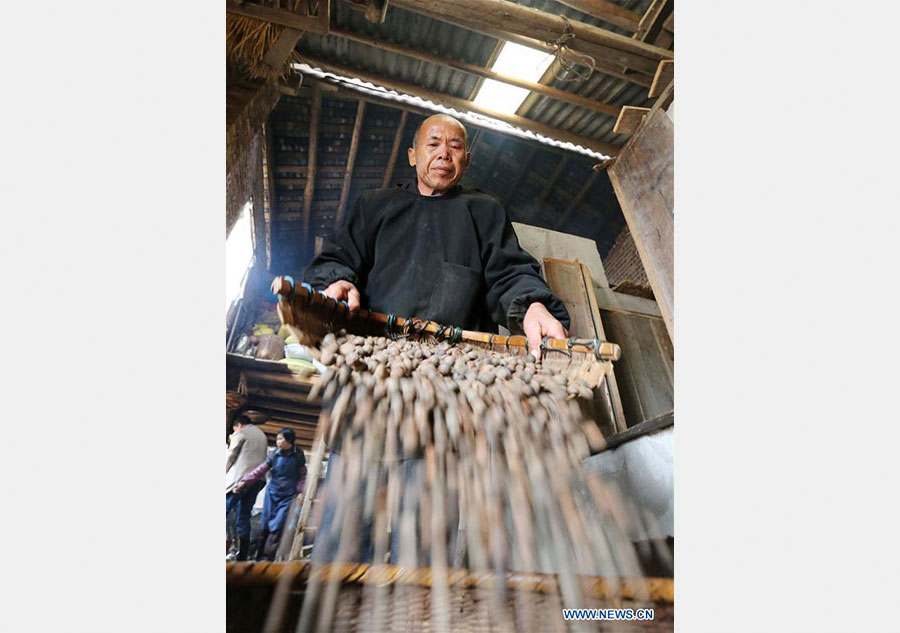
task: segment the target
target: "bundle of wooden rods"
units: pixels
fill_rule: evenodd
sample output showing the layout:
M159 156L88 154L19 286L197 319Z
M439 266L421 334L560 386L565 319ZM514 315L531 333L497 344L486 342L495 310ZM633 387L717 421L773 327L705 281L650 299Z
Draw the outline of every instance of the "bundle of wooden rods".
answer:
M627 532L639 518L601 479L586 475L581 461L604 440L595 422L584 416L582 402L592 397L592 361L572 362L566 371L553 370L529 358L469 345L329 333L321 343L321 359L329 367L309 396L325 402L317 433L332 451L329 476L313 523L322 521L322 509L331 508L330 529L316 533L317 547L331 541L331 554L313 564L359 562L394 563L406 568L430 566L431 584L427 609L416 617L439 631L455 630L465 622L448 580L454 568L485 571L501 576L511 571L556 573L561 605L569 609L587 606L577 575L606 576L614 586L618 579L641 577L639 562ZM491 630L526 631L535 615L527 589L509 590L505 582L496 582L478 591L487 602ZM333 631L343 583L325 573L312 573L307 586L297 630ZM409 586L386 584L366 587L362 600L372 617L366 630L396 630L398 614L412 598ZM559 630L565 630L565 624L559 611Z

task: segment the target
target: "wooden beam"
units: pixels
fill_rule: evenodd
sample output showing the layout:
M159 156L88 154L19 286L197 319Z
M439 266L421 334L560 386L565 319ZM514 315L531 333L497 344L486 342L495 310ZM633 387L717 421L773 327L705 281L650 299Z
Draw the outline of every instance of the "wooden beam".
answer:
M340 198L335 219L335 228L339 225L343 218L348 198L356 156L358 150L360 134L365 112L366 102L361 99L358 104L356 116L351 138L351 141Z
M475 112L510 124L517 127L561 141L568 142L609 155L614 155L621 149L616 145L583 137L566 131L551 127L539 122L516 115L511 115L480 106L471 101L445 94L424 89L419 86L396 80L386 78L304 54L302 57L311 65L343 76L354 77L393 90L413 95L456 110Z
M534 38L551 44L569 32L575 36L567 45L574 50L613 63L649 74L654 72L657 61L674 57L673 52L591 25L575 21L503 0L445 0L439 4L426 0L394 0L393 5L451 23L460 18L494 27L504 32Z
M674 412L670 412L655 418L641 422L623 431L606 438L606 446L597 452L613 449L627 442L648 434L654 433L674 425Z
M226 11L233 14L283 26L300 31L310 31L315 33L324 34L328 33L327 23L323 25L322 16L315 16L301 15L293 12L235 0L226 0Z
M309 140L307 161L306 180L304 189L302 214L303 222L303 240L308 243L312 205L315 189L315 182L317 167L317 152L319 119L321 99L321 92L318 82L314 84L310 108Z
M537 146L532 146L529 151L528 155L520 171L518 176L503 198L503 206L507 207L512 198L529 172L530 166L537 153Z
M593 110L612 117L618 116L621 107L605 103L543 84L501 74L487 68L455 59L442 57L425 52L393 44L389 42L371 38L349 31L337 29L331 29L333 35L375 47L383 50L440 66L450 68L510 85L516 86L554 99Z
M634 134L608 171L612 183L642 263L646 271L670 338L674 343L674 178L673 123L664 110L661 96L639 131Z
M267 52L263 58L264 63L274 70L280 71L288 60L291 53L301 38L303 31L286 27L282 31L275 43Z
M451 22L447 20L441 20L502 41L513 42L532 49L542 51L552 55L555 51L555 47L543 41L507 32L475 21L462 18L456 18ZM619 65L595 59L594 69L598 71L642 86L649 87L652 80L652 73L646 74L628 71L624 72ZM588 69L587 65L581 67ZM543 78L540 83L545 83Z
M595 281L594 290L599 309L606 311L662 320L662 315L656 302L653 300L617 292L599 285Z
M642 19L642 15L607 0L557 0L557 2L586 14L627 30L636 31Z
M400 119L394 137L389 160L385 169L384 177L381 186L384 188L388 187L394 171L408 115L407 111L401 111Z
M648 98L655 98L659 96L674 77L674 60L664 60L659 63L659 66L655 75L648 94Z
M617 134L632 134L640 125L647 113L650 113L650 108L640 107L624 106L613 128L613 132Z

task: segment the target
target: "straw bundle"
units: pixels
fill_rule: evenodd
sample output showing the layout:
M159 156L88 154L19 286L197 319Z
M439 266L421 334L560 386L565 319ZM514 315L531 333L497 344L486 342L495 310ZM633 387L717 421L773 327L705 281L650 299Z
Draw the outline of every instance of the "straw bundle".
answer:
M289 73L291 62L300 60L293 51L280 69L274 69L263 62L263 58L279 38L285 27L267 22L228 13L226 17L226 47L228 60L241 68L252 78L286 77ZM256 4L292 11L304 15L308 3L304 0L289 0L277 3L270 0L258 0Z

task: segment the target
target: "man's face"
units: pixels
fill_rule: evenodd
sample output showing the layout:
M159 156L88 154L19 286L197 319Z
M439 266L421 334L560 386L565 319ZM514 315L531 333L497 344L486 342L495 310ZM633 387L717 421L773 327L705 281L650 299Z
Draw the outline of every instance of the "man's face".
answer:
M445 192L460 180L468 165L469 155L465 148L466 141L464 129L457 122L438 116L426 118L416 140L416 147L408 149L409 164L417 169L419 191L424 195L431 195Z

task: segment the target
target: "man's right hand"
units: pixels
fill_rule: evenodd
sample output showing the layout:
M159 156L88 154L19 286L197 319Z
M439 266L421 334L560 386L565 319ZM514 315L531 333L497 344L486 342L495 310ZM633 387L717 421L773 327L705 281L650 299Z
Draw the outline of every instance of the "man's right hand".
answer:
M331 284L324 290L324 294L334 299L347 301L350 315L355 316L360 307L360 295L358 289L351 282L344 280L340 280Z

